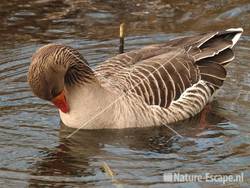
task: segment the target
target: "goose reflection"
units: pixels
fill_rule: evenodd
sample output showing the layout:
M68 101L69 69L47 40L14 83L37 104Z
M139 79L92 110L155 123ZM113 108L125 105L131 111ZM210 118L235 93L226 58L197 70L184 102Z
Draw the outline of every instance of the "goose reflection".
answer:
M182 136L177 135L165 126L160 127L133 129L111 130L80 130L69 138L65 138L75 130L65 126L61 123L59 138L59 145L56 147L46 151L40 151L45 155L37 163L33 165L31 175L38 177L47 177L47 179L39 180L39 178L30 178L30 186L35 185L39 181L43 181L43 183L54 181L72 182L79 181L74 178L81 177L81 181L97 181L104 178L108 178L102 170L102 166L104 161L108 162L111 166L124 161L132 156L141 157L154 154L156 156L163 153L166 157L169 154L178 153L178 147L175 146L179 139L183 139L197 137L195 136L205 130L199 128L200 114L193 118L184 122L180 122L174 125L169 126ZM216 128L216 124L227 121L222 117L211 112L210 112L207 117L210 127L206 128L210 129ZM187 144L192 145L192 142L187 142L183 144ZM65 177L70 177L66 181Z

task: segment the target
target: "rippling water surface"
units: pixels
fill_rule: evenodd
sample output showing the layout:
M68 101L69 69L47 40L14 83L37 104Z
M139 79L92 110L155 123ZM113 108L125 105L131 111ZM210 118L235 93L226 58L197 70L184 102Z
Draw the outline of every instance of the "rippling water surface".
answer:
M0 187L122 187L248 187L250 174L250 72L250 4L249 0L219 1L214 0L206 1L193 0L185 1L166 1L162 0L148 1L104 1L36 0L32 1L24 0L1 0L0 5L0 116ZM140 129L113 131L80 131L69 139L64 139L72 130L60 125L60 121L57 111L52 105L33 96L26 81L26 75L31 56L38 47L51 42L67 44L76 48L82 53L93 67L107 58L117 54L118 48L118 28L120 22L125 22L127 37L125 43L126 51L139 48L145 45L166 41L177 36L241 26L245 31L236 48L236 60L227 67L228 77L212 105L212 111L208 117L210 126L204 130L199 128L199 115L193 119L171 126L183 136L177 136L166 127L147 129ZM167 183L163 181L163 173L176 172L195 174L237 174L244 173L244 182L240 184L211 184L203 182ZM114 181L103 169L105 163L114 171Z

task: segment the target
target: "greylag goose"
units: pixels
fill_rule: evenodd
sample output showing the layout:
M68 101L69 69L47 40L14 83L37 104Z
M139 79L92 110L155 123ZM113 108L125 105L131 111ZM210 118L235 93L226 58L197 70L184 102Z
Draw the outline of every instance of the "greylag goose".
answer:
M113 128L147 127L168 124L186 119L195 115L201 111L207 103L211 101L215 93L222 85L226 77L226 73L225 66L234 59L233 47L239 39L243 31L243 28L233 28L224 31L208 33L174 39L165 43L148 46L143 48L118 55L107 60L98 66L93 70L81 54L76 50L68 46L57 44L49 44L42 47L34 53L28 74L28 81L34 94L40 98L50 101L58 107L62 122L67 126L74 128L92 129Z

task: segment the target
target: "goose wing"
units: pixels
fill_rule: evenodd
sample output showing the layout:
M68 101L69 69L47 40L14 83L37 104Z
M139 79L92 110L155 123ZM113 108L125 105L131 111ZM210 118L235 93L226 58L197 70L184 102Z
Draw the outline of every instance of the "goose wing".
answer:
M234 54L232 48L239 38L242 32L241 28L237 29L232 29L220 32L215 32L189 37L185 37L173 40L163 44L151 46L119 55L106 61L105 64L101 65L97 68L97 72L101 74L104 78L108 80L122 91L135 93L143 99L148 105L157 105L166 108L174 101L176 101L181 98L182 94L190 88L196 86L199 81L204 81L210 89L208 95L212 95L214 91L220 87L225 79L226 73L224 66L234 58Z
M139 62L150 58L165 53L164 49L162 49L161 45L150 45L152 46L148 46L141 49L131 51L126 53L120 54L114 57L108 59L103 63L97 66L95 70L99 77L105 78L109 79L110 77L127 69L131 67L135 64Z

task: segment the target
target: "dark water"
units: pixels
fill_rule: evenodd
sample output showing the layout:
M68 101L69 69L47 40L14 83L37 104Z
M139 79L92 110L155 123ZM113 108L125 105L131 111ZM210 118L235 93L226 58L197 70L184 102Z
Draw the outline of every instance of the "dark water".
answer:
M250 1L238 0L231 1L223 0L200 1L196 0L184 1L102 1L38 0L34 1L22 0L1 0L0 9L0 118L0 187L230 187L248 187L250 183L250 76ZM93 67L107 58L117 54L118 48L118 28L121 21L126 22L126 51L146 45L165 41L177 36L241 26L245 31L236 48L236 60L227 67L228 75L226 82L213 103L211 112L208 117L210 126L205 129L199 129L199 116L187 121L171 126L183 136L179 137L165 127L150 129L140 129L113 131L80 131L69 139L64 139L72 130L60 125L60 120L56 109L51 105L33 96L26 82L26 75L31 56L37 47L51 42L67 44L76 48L83 54ZM228 184L199 182L183 183L163 183L163 173L176 172L192 174L237 174L244 173L244 182L239 184L235 183ZM114 180L102 169L105 162L114 172Z

